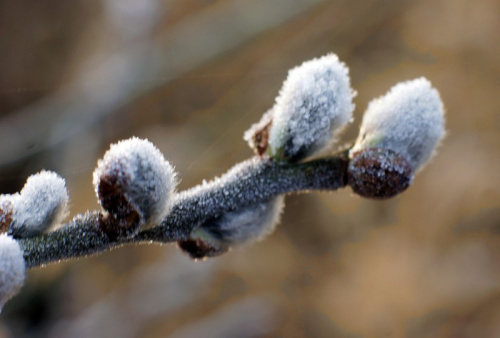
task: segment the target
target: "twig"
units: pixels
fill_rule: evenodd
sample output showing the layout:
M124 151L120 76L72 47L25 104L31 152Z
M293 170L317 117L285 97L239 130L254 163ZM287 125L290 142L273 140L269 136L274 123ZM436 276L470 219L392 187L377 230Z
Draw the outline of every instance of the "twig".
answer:
M255 157L238 164L221 177L179 193L168 216L156 227L142 231L132 238L120 239L113 239L100 229L100 223L103 217L102 212L96 211L77 216L58 230L35 237L17 239L23 251L27 268L35 268L50 263L102 253L126 244L163 243L175 242L187 238L193 229L206 219L220 216L224 212L233 211L251 204L261 202L278 195L313 190L335 190L346 186L348 161L347 150L335 156L298 164L273 161L267 158L262 159Z

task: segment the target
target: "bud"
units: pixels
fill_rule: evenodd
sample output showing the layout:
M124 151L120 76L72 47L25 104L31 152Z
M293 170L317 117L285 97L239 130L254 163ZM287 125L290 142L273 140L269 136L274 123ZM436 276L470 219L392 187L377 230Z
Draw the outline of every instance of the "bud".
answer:
M100 224L103 230L113 237L127 237L135 235L138 231L158 224L164 218L171 208L171 202L176 183L175 173L170 163L166 161L160 151L149 141L133 137L133 138L113 144L98 163L93 175L93 184L101 206L109 213L102 218Z
M364 115L359 136L351 152L354 153L362 149L373 147L390 149L405 157L415 173L424 166L434 153L437 146L445 134L444 129L444 111L443 104L437 90L433 88L430 82L424 77L397 84L385 95L372 101Z
M444 111L442 102L438 93L424 77L414 80L400 83L393 87L386 95L372 101L369 105L362 122L359 136L350 152L351 162L349 166L349 183L355 192L365 197L382 198L391 197L407 188L411 184L414 174L424 166L432 156L444 135Z
M25 274L26 269L22 251L18 243L10 236L3 233L0 237L0 312L7 301L17 294L24 284Z
M187 254L194 259L217 256L230 250L232 246L247 244L260 240L272 232L279 221L284 204L284 196L279 196L269 201L248 206L236 211L225 213L220 217L206 221L200 226L194 229L189 238L178 242L178 246Z
M19 195L11 195L12 211L12 220L8 232L16 237L31 237L36 236L53 229L68 215L68 204L69 198L64 179L54 172L46 171L42 171L29 177Z
M356 93L351 89L348 68L333 53L323 57L304 62L303 64L290 70L277 98L271 114L272 123L269 132L270 155L278 160L299 161L329 146L348 123L352 121L352 114L354 107L352 100Z

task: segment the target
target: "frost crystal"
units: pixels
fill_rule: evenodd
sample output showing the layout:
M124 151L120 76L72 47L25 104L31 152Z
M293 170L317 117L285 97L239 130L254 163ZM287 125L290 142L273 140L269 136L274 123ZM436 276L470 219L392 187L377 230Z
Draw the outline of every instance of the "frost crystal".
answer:
M33 237L45 232L61 223L68 213L67 205L69 198L64 179L54 172L46 171L42 171L29 177L19 195L12 195L13 212L12 215L12 222L9 228L9 233L19 237Z
M93 183L100 202L104 209L110 212L115 219L119 220L124 228L124 235L132 235L139 227L144 228L158 224L170 210L172 197L176 184L176 178L173 168L158 149L149 141L134 137L112 145L105 155L103 159L98 161L98 165L93 175ZM126 224L122 222L129 222L135 216L138 220L132 220L134 224ZM134 228L129 230L128 226Z
M7 301L17 294L23 285L25 277L25 264L22 251L19 245L12 237L2 233L0 236L0 312Z
M270 130L269 141L271 155L281 159L297 161L309 156L315 152L324 148L337 136L352 119L353 106L352 99L356 94L351 88L348 68L341 62L335 54L330 54L323 57L304 62L303 64L290 70L273 107L272 125Z
M385 95L370 102L361 124L360 133L355 145L351 150L351 154L355 153L360 150L373 147L390 149L400 154L406 158L414 172L418 171L431 157L436 147L445 134L444 127L444 108L438 92L427 79L422 77L417 79L397 84Z

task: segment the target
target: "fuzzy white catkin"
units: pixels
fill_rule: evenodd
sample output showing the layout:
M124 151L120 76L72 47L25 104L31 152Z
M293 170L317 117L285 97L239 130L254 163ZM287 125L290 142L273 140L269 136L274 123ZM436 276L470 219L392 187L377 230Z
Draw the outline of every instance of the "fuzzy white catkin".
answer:
M9 229L9 232L19 237L30 237L38 235L47 231L61 223L68 213L68 204L69 198L64 179L54 172L48 171L42 171L29 177L19 195L12 195L13 209L13 221Z
M445 135L444 124L444 109L439 93L426 78L422 77L414 80L399 83L390 89L388 93L381 97L371 101L364 115L359 136L350 154L363 149L373 147L390 149L404 156L411 166L413 171L418 172L432 156L437 146Z
M352 100L355 94L350 85L349 71L345 64L341 62L335 54L328 55L308 61L290 70L273 107L273 119L269 137L269 143L272 156L282 157L285 159L300 160L328 146L352 119L354 107Z
M177 182L173 167L165 159L163 155L150 141L133 137L111 145L110 149L106 152L102 160L98 160L98 165L93 174L93 181L96 192L101 178L107 176L119 175L117 183L129 201L141 215L142 222L141 227L145 228L158 224L170 210L173 195Z
M24 284L25 274L26 269L22 251L19 245L11 236L4 234L0 235L0 312L7 301L17 294Z
M210 233L216 238L230 245L238 245L250 243L260 240L272 232L273 232L276 226L279 222L284 205L284 196L279 196L271 200L256 204L231 212L225 213L219 218L203 225L202 228Z

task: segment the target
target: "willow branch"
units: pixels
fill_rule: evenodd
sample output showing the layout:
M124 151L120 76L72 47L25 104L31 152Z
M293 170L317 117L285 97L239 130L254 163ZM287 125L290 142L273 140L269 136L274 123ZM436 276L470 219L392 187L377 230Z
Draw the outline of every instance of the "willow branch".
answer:
M240 163L220 177L177 194L172 210L158 226L142 231L132 238L120 239L110 238L100 227L102 212L96 211L77 216L58 230L35 237L17 239L24 253L26 267L33 268L50 263L102 253L126 244L163 243L175 242L187 238L193 229L198 226L205 220L283 194L306 192L313 190L334 190L346 186L348 160L345 152L334 156L304 163L293 163L276 162L266 158L253 158Z

